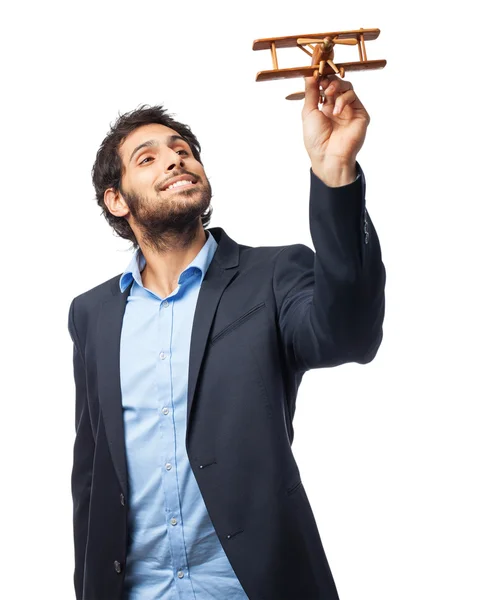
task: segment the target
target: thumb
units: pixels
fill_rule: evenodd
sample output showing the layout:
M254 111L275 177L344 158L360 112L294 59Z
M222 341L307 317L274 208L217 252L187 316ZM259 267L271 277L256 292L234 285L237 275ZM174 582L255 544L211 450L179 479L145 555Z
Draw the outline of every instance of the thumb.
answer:
M318 108L320 97L319 82L313 77L305 77L305 96L303 110L303 114L306 113L306 114L314 110L317 110Z

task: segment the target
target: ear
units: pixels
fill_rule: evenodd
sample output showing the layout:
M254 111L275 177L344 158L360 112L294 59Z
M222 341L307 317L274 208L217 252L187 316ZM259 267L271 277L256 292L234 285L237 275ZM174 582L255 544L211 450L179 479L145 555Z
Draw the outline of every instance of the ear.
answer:
M123 197L119 191L112 188L108 188L104 194L104 201L110 213L117 217L124 217L129 214L129 210L127 205Z

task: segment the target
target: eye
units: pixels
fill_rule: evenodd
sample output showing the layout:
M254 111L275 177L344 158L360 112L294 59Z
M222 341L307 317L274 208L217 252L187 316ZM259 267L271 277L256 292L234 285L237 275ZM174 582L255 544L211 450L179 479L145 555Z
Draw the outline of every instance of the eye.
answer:
M188 152L186 150L182 149L177 151L177 154L181 155L182 154L187 156L188 154Z
M153 157L146 157L146 158L142 160L139 164L141 165L142 164L147 160L149 159L153 159Z

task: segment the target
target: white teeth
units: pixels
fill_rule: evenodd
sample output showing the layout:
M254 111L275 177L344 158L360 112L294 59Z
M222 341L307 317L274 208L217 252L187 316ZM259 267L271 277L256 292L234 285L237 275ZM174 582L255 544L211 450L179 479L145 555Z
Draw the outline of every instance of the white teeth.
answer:
M186 185L192 184L192 181L188 180L183 180L176 182L168 187L167 190Z

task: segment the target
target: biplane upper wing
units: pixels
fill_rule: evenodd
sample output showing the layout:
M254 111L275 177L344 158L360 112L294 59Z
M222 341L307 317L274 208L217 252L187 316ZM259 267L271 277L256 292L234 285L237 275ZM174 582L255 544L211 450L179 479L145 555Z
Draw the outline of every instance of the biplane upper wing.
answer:
M271 49L273 43L275 47L276 49L285 48L298 47L297 39L302 38L312 38L337 37L340 39L363 36L364 41L367 41L377 39L380 33L380 29L357 29L359 30L341 31L323 33L303 34L295 36L291 36L259 39L254 41L253 46L253 50L260 50Z

